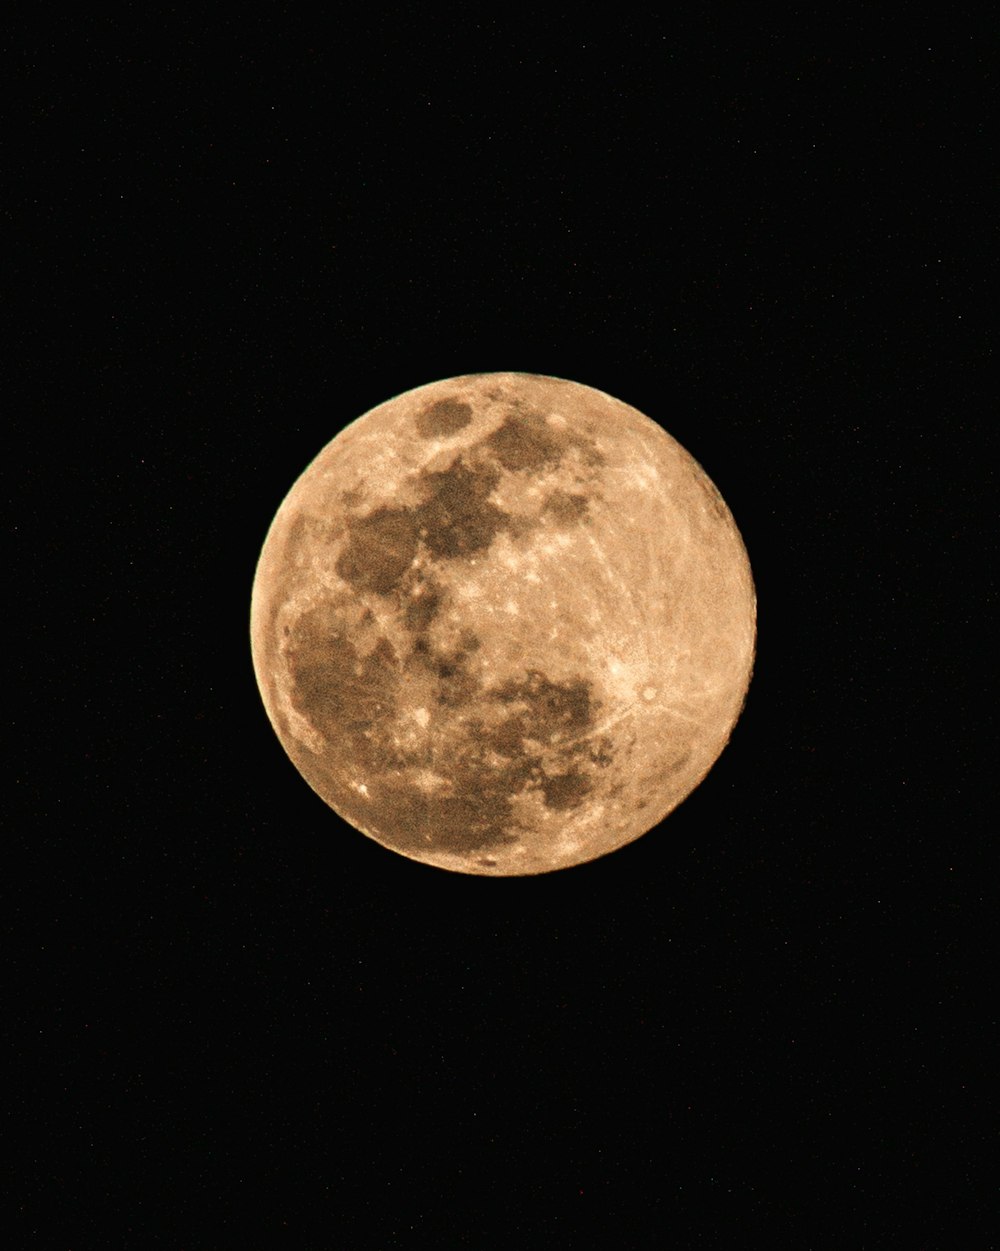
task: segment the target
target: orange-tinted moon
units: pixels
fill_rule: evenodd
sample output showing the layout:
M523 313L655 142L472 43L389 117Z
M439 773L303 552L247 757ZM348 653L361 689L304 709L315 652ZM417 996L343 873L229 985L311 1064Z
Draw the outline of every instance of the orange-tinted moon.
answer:
M407 857L454 871L498 876L542 873L594 859L646 834L702 781L725 746L745 700L755 647L755 593L747 554L731 513L697 461L651 419L601 391L559 378L515 373L460 376L417 388L381 404L342 430L305 470L277 511L259 559L251 602L252 656L266 711L283 746L311 788L354 828Z

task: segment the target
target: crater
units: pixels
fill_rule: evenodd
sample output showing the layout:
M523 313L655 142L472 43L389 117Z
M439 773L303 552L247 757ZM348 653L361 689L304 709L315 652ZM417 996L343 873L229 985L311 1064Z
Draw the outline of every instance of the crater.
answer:
M468 426L472 420L473 410L470 404L452 397L437 401L422 411L416 418L417 433L423 438L448 437Z

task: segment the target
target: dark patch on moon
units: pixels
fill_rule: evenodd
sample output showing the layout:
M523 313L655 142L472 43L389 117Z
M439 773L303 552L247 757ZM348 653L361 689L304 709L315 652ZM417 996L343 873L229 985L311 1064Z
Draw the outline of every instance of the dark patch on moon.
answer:
M335 606L326 604L304 613L295 624L286 656L293 682L293 704L330 743L336 754L366 769L385 768L399 763L398 754L389 750L380 728L394 717L399 666L395 652L388 640L382 637L369 655L363 657L347 637L344 623Z
M589 745L589 757L592 763L598 768L605 769L613 763L614 757L611 750L613 745L611 739L604 735L598 743Z
M585 496L556 489L548 496L543 509L544 516L551 519L560 524L567 525L582 521L588 513L588 501Z
M531 670L524 679L508 679L494 690L494 697L503 703L517 706L527 737L541 741L550 740L554 734L581 736L592 726L595 713L599 705L592 697L592 683L581 678L565 682L554 682L540 672Z
M459 457L447 470L423 474L422 480L427 489L424 501L411 511L419 533L431 554L438 558L461 558L486 549L500 531L506 528L510 520L509 515L490 502L489 498L499 482L500 473L494 466L468 465Z
M586 797L592 789L592 782L585 774L574 771L561 775L543 778L541 785L546 805L551 808L562 811L578 806Z
M526 736L525 726L521 718L515 714L509 715L496 726L489 734L488 741L491 747L500 755L510 758L523 752L523 741Z
M498 428L484 440L484 444L497 458L502 466L509 471L537 470L546 465L553 465L561 459L565 446L565 440L559 438L551 432L542 416L533 412L510 413Z
M599 747L591 742L597 708L592 682L579 678L557 681L534 669L485 688L475 655L483 644L474 630L465 629L448 649L437 646L430 633L447 600L447 591L425 562L464 560L487 549L502 530L516 535L519 521L492 502L503 471L534 470L557 463L574 439L550 430L540 415L523 409L508 413L501 428L441 470L425 471L414 480L419 502L408 507L386 505L347 521L346 540L334 567L354 593L387 596L411 640L403 659L383 636L373 640L350 625L356 611L327 603L302 615L286 645L294 705L326 740L321 753L297 751L300 764L329 803L397 850L419 855L439 851L470 855L518 841L515 800L534 793L553 811L566 812L580 806L593 789L597 770L611 763L606 738ZM416 420L425 438L457 431L471 420L471 406L447 399L429 407ZM551 491L544 510L546 517L566 526L585 519L588 499L582 493ZM419 700L433 713L433 728L422 738L412 736L413 692L420 690ZM366 608L364 620L377 631L376 617ZM483 868L497 863L486 856Z
M323 795L349 818L373 829L393 848L418 854L433 851L470 854L512 844L519 836L513 801L522 794L539 793L548 808L565 813L581 805L594 788L595 753L607 747L588 746L589 762L578 750L593 727L597 706L588 680L555 681L536 670L486 690L471 667L481 640L468 629L452 651L436 648L425 631L416 632L410 654L403 663L386 637L380 637L367 655L351 640L340 606L330 602L309 610L294 624L285 655L292 680L292 703L325 738L324 750L307 762L299 751L300 764ZM443 712L442 732L416 746L401 733L401 695L416 676L430 684L430 699ZM453 715L466 710L486 712L489 722ZM421 770L429 770L438 780L430 789L420 784ZM367 795L363 800L357 788L363 780Z
M306 514L300 511L293 519L288 529L284 550L283 563L287 568L294 560L296 553L302 550L309 537L309 527Z
M413 633L425 632L439 612L445 598L443 588L434 580L421 573L413 578L411 584L404 586L404 596L403 619L408 630Z
M337 574L357 591L388 595L398 588L410 570L422 541L431 556L438 559L461 559L487 549L499 532L509 527L513 518L489 500L501 477L496 466L468 464L461 457L445 470L425 473L417 480L424 492L423 501L409 508L383 506L362 517L348 522L347 542L335 564Z
M512 796L518 788L516 780L487 770L457 768L452 775L452 794L428 795L412 786L379 783L373 788L379 821L387 828L386 839L399 850L412 852L429 851L465 854L502 847L517 841L517 835L509 831L513 823Z
M417 636L404 669L404 682L418 676L433 683L431 701L444 714L444 738L428 744L429 758L422 762L444 781L441 792L425 793L414 777L378 778L371 785L374 812L391 844L406 852L439 851L466 854L515 842L513 800L530 781L536 762L520 749L499 763L491 756L487 737L466 731L450 714L477 706L482 689L468 662L481 644L474 634L466 632L455 650L436 649L426 634ZM391 723L384 731L391 734Z
M472 459L460 454L446 469L424 472L415 480L422 499L411 507L381 506L366 515L347 520L347 541L336 562L336 573L357 591L388 595L400 588L422 545L431 559L461 560L488 549L499 533L506 531L517 537L533 527L530 521L510 515L490 499L502 479L501 465L509 471L533 470L559 462L568 444L580 441L550 432L543 417L531 412L510 413L500 427L470 451ZM585 520L589 502L584 494L557 489L551 492L544 507L544 516L562 526ZM424 627L440 603L432 598L423 606L408 608L407 623L417 630ZM458 401L439 401L429 412ZM485 453L494 455L495 461L474 458Z
M607 458L599 449L595 441L587 435L574 436L574 441L580 450L583 461L590 469L595 471L607 464Z
M481 639L470 629L466 627L461 629L459 636L459 650L464 654L470 654L479 650L482 645Z
M288 529L285 547L285 555L283 563L287 566L294 565L296 558L312 541L317 540L322 544L333 542L343 533L344 528L343 523L336 519L327 519L311 513L302 512L295 516Z
M520 765L498 770L485 766L478 751L456 749L440 767L448 774L446 794L426 794L407 778L407 770L434 763L427 752L414 752L398 745L393 734L399 724L400 671L395 651L383 637L368 656L363 658L347 637L337 607L327 603L307 612L296 623L286 657L293 680L293 704L327 740L322 755L307 762L304 752L297 752L303 768L323 795L353 820L378 829L389 844L403 851L448 850L462 854L508 843L515 837L506 831L511 821L511 797L523 786L526 774ZM447 672L443 682L462 676L462 662L431 657L431 661ZM352 779L363 779L369 795L363 800L350 784Z
M473 410L469 403L451 398L445 398L432 404L421 412L416 419L416 428L421 438L448 437L468 426L472 420Z
M417 678L432 682L432 698L437 705L446 709L459 709L480 692L479 682L468 664L469 657L481 646L479 638L469 631L463 631L458 646L450 650L435 649L427 632L417 633L404 666L404 672L408 681Z
M691 757L691 752L687 751L682 754L663 767L661 774L663 778L670 777L684 769Z
M438 704L444 708L459 709L477 693L478 683L468 669L459 655L439 657L432 662L438 680L436 696Z
M525 678L507 680L489 694L503 709L502 719L485 736L487 744L501 756L525 765L531 786L541 789L546 806L563 811L578 806L593 788L593 780L574 758L586 752L593 766L604 767L612 762L609 739L603 738L599 748L590 747L587 735L593 730L599 703L593 696L592 684L582 678L557 683L538 671L530 671ZM555 762L547 770L542 767L546 760ZM567 770L553 773L553 768Z
M413 510L381 506L371 514L350 523L347 545L336 563L337 574L357 590L388 594L396 586L412 563L417 551L420 530Z

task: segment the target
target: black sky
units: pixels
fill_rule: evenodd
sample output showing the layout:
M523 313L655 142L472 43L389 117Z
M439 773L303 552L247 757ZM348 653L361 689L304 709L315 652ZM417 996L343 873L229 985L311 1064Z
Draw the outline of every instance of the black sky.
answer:
M335 12L319 20L280 4L226 19L153 11L16 23L7 43L9 352L12 709L8 1016L16 1037L10 1094L20 1166L10 1195L25 1247L418 1247L985 1246L955 1232L986 1221L986 786L995 752L985 623L996 603L991 277L993 40L966 15L936 24L866 12L581 18ZM451 374L510 369L559 375L606 390L660 421L706 468L736 515L757 579L760 636L754 681L733 741L703 785L654 833L598 863L536 880L470 880L405 861L339 825L285 759L257 696L247 634L253 568L271 516L298 473L345 423L398 392ZM912 1220L925 1241L893 1241Z

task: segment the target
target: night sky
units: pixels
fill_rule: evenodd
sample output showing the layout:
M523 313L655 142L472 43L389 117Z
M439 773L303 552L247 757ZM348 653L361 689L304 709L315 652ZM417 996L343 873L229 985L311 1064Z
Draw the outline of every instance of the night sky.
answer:
M944 23L838 7L829 14L703 11L691 18L402 12L380 17L273 5L226 19L131 7L128 15L15 18L7 38L5 382L10 569L6 916L7 1136L19 1159L6 1188L13 1247L390 1248L989 1247L987 1055L996 997L982 967L995 872L986 837L997 720L988 696L996 598L994 364L995 32L955 10ZM497 881L449 874L398 857L341 824L294 771L264 714L249 655L249 600L256 560L275 509L299 473L342 426L392 395L443 377L495 369L554 374L604 390L656 419L702 463L734 512L757 580L759 644L748 701L729 746L703 784L659 828L608 858L554 875Z

